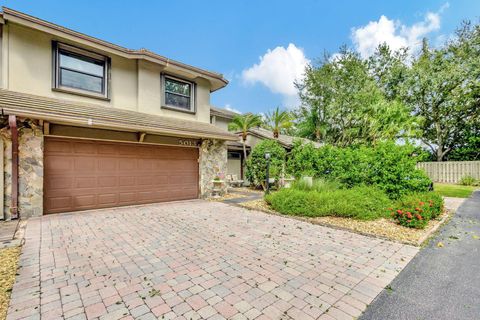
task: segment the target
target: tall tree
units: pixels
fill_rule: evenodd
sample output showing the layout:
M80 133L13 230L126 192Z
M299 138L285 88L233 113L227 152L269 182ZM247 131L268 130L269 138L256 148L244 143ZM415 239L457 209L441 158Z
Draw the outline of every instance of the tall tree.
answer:
M412 123L408 108L398 100L390 100L386 99L369 69L368 63L355 52L342 47L339 54L333 59L327 57L317 65L307 67L305 79L297 85L302 102L302 106L299 111L300 119L298 126L300 134L306 137L315 138L315 140L340 146L345 146L355 144L371 144L381 140L394 139L408 133Z
M436 156L437 161L443 161L467 133L467 129L480 117L480 63L479 59L480 53L480 26L473 27L469 24L465 24L457 31L457 37L441 49L431 49L425 38L420 56L413 62L404 85L404 99L411 107L414 114L422 119L420 138L432 151Z
M263 124L266 128L272 131L274 138L278 138L280 133L285 133L285 131L292 127L293 123L291 113L287 111L282 110L278 107L267 114L265 120Z
M248 130L252 128L260 126L262 124L262 120L260 116L249 113L235 116L229 124L228 127L230 131L236 131L241 133L242 141L243 144L244 160L247 158L246 145L246 141L248 134Z
M409 57L407 48L402 48L395 51L391 50L387 44L383 43L378 46L374 53L367 59L367 63L369 71L377 85L377 86L383 93L386 99L390 101L401 99L401 95L402 85L407 78L408 66L407 61Z

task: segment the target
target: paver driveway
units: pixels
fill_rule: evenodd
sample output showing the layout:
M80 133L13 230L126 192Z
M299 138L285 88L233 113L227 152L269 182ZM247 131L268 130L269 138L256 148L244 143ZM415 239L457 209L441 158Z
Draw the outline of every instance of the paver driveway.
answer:
M80 213L45 216L29 220L26 232L26 240L20 260L21 267L13 290L8 320L26 317L48 319L115 319L119 318L132 319L180 318L193 319L350 319L359 316L368 303L389 283L417 252L417 248L314 225L278 216L269 215L224 204L199 201L192 201L103 210Z

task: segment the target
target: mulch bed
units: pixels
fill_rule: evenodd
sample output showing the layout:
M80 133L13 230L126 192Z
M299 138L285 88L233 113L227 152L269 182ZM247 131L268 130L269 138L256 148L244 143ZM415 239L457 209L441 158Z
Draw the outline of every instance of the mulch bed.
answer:
M313 218L285 215L283 215L271 209L267 203L262 199L241 203L240 205L245 208L262 211L268 213L296 219L320 225L342 229L380 238L396 241L403 243L419 246L444 222L448 219L449 213L445 212L438 218L430 221L425 229L416 229L404 227L389 219L381 219L370 221L364 221L347 218L337 217L317 217Z
M0 249L0 320L6 319L10 296L16 274L18 258L20 253L21 249L20 247L12 247L10 248Z

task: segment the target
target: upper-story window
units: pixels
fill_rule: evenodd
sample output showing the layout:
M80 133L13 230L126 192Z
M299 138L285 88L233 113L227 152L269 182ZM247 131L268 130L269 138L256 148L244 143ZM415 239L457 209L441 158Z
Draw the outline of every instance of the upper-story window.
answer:
M191 112L195 112L194 99L194 83L186 81L176 78L164 75L162 79L164 91L164 107L169 108L177 109L183 111Z
M108 58L104 56L64 44L56 43L55 48L55 75L54 88L75 93L85 94L97 97L108 98Z

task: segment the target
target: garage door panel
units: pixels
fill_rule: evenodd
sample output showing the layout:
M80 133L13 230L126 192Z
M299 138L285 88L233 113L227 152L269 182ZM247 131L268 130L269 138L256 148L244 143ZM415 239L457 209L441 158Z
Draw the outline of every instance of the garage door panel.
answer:
M118 178L119 184L119 186L134 186L135 184L135 177L133 176L121 176Z
M95 177L76 177L75 179L74 177L75 182L74 184L74 188L91 188L95 186L97 182L97 178Z
M82 154L89 155L96 154L97 152L98 146L95 145L89 142L78 142L74 144L73 145L73 152L76 154Z
M75 196L73 198L73 206L75 206L79 208L92 207L94 207L96 203L96 195L94 194L89 194L85 195L81 195Z
M119 198L118 199L120 204L128 204L135 203L136 199L136 193L134 192L120 192L118 195Z
M90 173L96 170L96 159L92 157L88 157L82 156L81 157L75 158L74 161L74 169L76 172L85 173Z
M70 177L66 177L62 176L63 177L47 177L45 180L45 184L46 188L49 188L54 190L59 189L67 189L71 188L74 182L74 178Z
M118 185L117 178L116 176L105 176L101 177L98 177L97 180L98 184L96 185L99 187L114 187Z
M99 194L98 197L98 204L103 205L116 206L114 205L118 203L118 195L114 193L111 193L107 194Z
M45 152L48 152L49 154L60 153L71 153L70 149L72 145L69 142L65 141L52 141L52 143L46 144L44 148Z
M56 197L52 199L49 199L47 205L54 210L58 210L62 211L67 210L72 207L72 197L68 196L64 196L66 197Z
M99 144L97 149L98 153L98 154L105 155L114 155L117 153L117 149L115 145L109 144Z
M45 166L45 170L48 170L53 173L57 172L62 173L63 171L67 171L72 170L73 166L73 159L67 158L63 156L58 155L56 156L51 156L49 157L49 161L45 163L44 168Z
M46 138L45 143L45 213L52 213L100 208L175 200L198 198L198 149L149 145L128 144L54 138Z
M116 171L117 169L117 158L113 157L104 157L106 158L101 157L103 158L99 158L96 160L96 164L98 169L103 172Z

